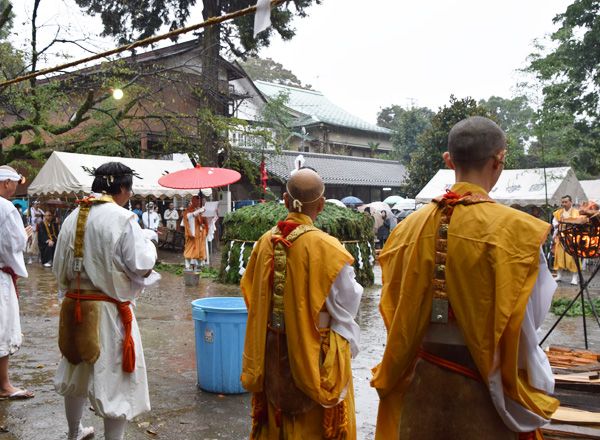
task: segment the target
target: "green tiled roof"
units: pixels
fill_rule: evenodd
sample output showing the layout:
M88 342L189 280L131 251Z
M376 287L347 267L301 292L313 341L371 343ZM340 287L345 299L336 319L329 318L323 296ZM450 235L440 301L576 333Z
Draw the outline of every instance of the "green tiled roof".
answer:
M298 119L294 125L301 126L306 126L318 123L322 123L365 131L386 134L391 134L391 130L369 123L351 114L329 101L321 92L294 87L260 81L253 81L260 92L269 97L275 97L282 92L289 94L289 100L287 106L293 110L307 116Z

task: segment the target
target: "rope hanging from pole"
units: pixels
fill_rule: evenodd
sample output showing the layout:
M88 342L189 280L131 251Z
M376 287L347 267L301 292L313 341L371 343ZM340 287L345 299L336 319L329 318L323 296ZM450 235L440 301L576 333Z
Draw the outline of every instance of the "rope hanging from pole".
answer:
M177 36L237 18L247 15L256 11L256 5L217 17L211 17L203 22L194 25L176 29L167 33L147 38L103 52L84 58L49 68L43 69L5 81L0 82L0 87L4 87L34 78L40 76L59 71L85 63L133 49L150 45L159 41ZM271 0L271 8L279 6L287 0Z

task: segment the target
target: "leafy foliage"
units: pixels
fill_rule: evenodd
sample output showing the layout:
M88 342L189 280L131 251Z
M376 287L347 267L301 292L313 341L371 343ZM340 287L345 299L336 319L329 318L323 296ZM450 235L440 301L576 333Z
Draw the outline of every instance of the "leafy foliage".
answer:
M240 278L239 271L240 252L243 244L243 260L246 265L254 243L266 232L275 226L277 222L286 219L287 211L283 204L276 202L270 202L242 208L226 216L223 223L224 230L223 241L228 242L223 251L220 276L221 281L228 283L238 283ZM337 238L342 242L351 241L345 244L346 249L355 257L355 269L358 281L364 286L372 285L374 277L369 257L372 253L374 237L373 232L373 218L368 215L326 203L325 209L316 219L315 226ZM363 263L363 269L358 268L359 247L360 257Z
M301 80L291 71L287 69L281 64L269 58L263 59L256 57L251 57L239 62L240 64L252 80L260 80L283 85L292 86L308 89L313 88L308 84L302 84Z
M556 315L560 315L566 310L567 306L571 303L572 299L566 298L557 298L552 301L551 312ZM578 299L573 305L566 314L566 316L571 317L578 316L582 316L582 308L581 303ZM591 305L588 301L585 301L585 312L586 316L593 316ZM597 312L600 312L600 298L593 298L592 300L594 307Z
M598 140L600 131L600 0L575 0L565 11L554 18L554 22L559 25L559 29L551 35L551 50L542 44L538 45L536 52L530 56L531 62L528 70L535 75L542 86L543 102L537 118L536 132L539 142L538 151L544 148L546 157L552 162L573 165L580 179L600 176L600 145Z
M394 105L383 109L379 112L377 120L379 125L393 130L392 138L393 152L393 157L405 165L409 165L411 155L417 148L417 139L423 132L431 126L431 119L434 114L431 110L425 107L413 107L406 110L400 106Z
M76 0L76 3L90 15L100 15L104 26L103 35L117 37L120 45L154 35L164 26L174 29L184 26L192 9L197 4L197 0L140 0L123 2L110 0ZM321 0L289 0L285 4L273 9L271 13L272 27L253 39L253 27L254 15L250 14L219 26L221 34L217 33L216 42L219 46L223 43L237 56L256 54L260 47L267 46L275 31L283 40L289 40L296 34L292 26L292 19L295 15L305 18L307 8L313 4L320 4ZM204 18L232 12L255 5L256 0L202 0Z
M179 276L183 275L184 271L184 266L180 264L158 263L154 268L157 272L164 273L168 273ZM218 276L218 271L214 268L207 266L200 268L200 277L203 278L216 279Z
M14 18L13 8L11 2L8 0L0 0L0 38L5 38L8 34L12 26L12 22Z
M442 157L443 152L447 150L447 138L450 130L457 122L470 116L480 116L491 117L490 112L471 98L458 99L452 95L448 106L443 107L431 118L431 126L420 135L417 140L417 147L411 155L407 168L408 174L408 179L403 189L408 197L414 197L428 182L438 170L445 167Z

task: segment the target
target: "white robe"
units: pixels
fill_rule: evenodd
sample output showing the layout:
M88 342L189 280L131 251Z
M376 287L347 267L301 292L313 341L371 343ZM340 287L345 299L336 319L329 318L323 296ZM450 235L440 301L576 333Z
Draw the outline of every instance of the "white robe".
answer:
M150 409L146 369L139 329L134 314L132 325L132 335L135 347L136 366L132 373L122 372L122 350L123 328L117 308L113 303L99 302L101 308L100 333L101 352L98 360L92 365L83 362L77 365L70 364L64 357L60 361L54 383L56 391L62 395L88 397L97 414L106 418L125 418L129 420ZM135 214L112 203L91 207L84 242L84 268L81 285L83 289L96 289L120 301L131 301L132 310L137 297L143 290L145 282L144 275L153 267L156 260L156 250L150 239L154 232L140 228ZM57 241L53 270L58 281L60 297L66 291L72 289L75 275L72 269L73 261L73 243L78 212L78 208L65 220Z
M327 311L331 317L330 328L349 342L353 359L358 354L360 341L360 329L358 325L354 320L358 311L363 290L363 287L356 281L355 276L354 268L346 263L340 271L331 287L325 303Z
M551 305L553 295L557 286L549 270L542 250L540 250L539 272L526 307L525 315L521 327L521 334L519 344L518 364L520 369L526 369L528 373L528 384L548 394L553 394L555 381L548 358L538 343L538 332ZM488 380L490 393L495 407L504 422L511 430L519 432L530 432L545 424L546 420L523 407L509 397L504 394L501 375L499 353L495 353L495 367L490 373Z
M28 275L23 258L23 253L27 243L27 238L21 218L18 211L10 201L0 197L0 267L11 267L19 277L27 277ZM20 347L22 342L18 300L11 276L0 271L0 357L14 354Z

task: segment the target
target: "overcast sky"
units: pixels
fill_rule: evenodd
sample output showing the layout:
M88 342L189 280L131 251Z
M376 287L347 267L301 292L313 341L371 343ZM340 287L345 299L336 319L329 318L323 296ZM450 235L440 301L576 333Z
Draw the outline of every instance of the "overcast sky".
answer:
M323 0L323 4L310 8L308 17L296 20L297 36L288 43L275 39L270 47L262 51L261 56L272 58L291 70L305 83L322 92L334 103L370 122L375 122L378 110L391 104L426 106L435 110L448 102L451 93L460 98L469 96L479 99L497 95L509 98L515 94L515 86L522 78L516 71L525 66L527 57L533 50L533 42L556 30L551 18L564 10L573 0L425 0L415 1L393 0ZM109 48L111 42L94 37L102 28L99 19L83 17L72 0L42 0L42 19L46 26L43 33L50 39L58 23L75 35L85 35L100 48ZM26 9L31 0L14 0L17 15L15 39L22 41L31 32L23 23L27 16ZM196 22L201 16L201 0L192 17ZM86 54L70 48L69 55L80 56Z

